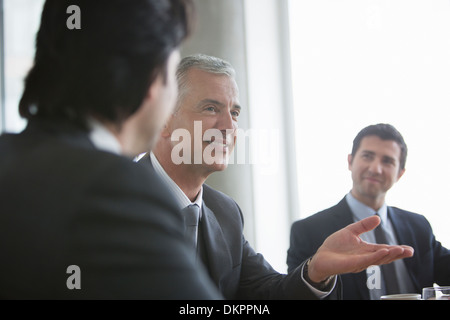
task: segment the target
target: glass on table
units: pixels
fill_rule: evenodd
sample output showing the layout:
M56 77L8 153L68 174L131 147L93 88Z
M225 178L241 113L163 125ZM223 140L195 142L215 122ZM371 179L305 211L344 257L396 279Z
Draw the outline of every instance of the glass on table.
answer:
M422 295L422 299L425 300L450 300L450 286L443 287L437 286L433 287L431 287L423 288Z
M412 293L408 294L400 294L384 295L380 297L380 300L421 300L421 295L419 294Z

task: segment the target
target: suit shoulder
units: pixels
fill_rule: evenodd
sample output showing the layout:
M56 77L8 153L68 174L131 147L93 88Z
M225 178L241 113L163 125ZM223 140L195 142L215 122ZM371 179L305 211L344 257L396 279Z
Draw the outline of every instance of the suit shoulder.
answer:
M341 202L333 206L318 212L314 214L303 219L298 220L293 223L292 225L292 229L302 228L307 227L314 226L318 224L323 224L338 213L344 212L343 211L343 210L347 209L343 207L342 200Z
M226 194L209 186L205 183L203 186L203 197L206 203L207 202L211 202L211 200L219 200L236 204L235 200Z
M389 207L392 209L392 213L398 217L402 219L406 219L411 221L415 221L417 223L424 223L429 224L428 220L426 219L424 215L417 213L409 211L395 207Z
M134 162L129 159L119 156L112 155L104 163L102 169L100 169L102 177L102 184L109 184L118 188L125 188L137 196L141 195L147 197L152 197L155 202L160 204L164 203L165 206L172 207L172 209L177 210L174 205L175 201L170 191L164 182L158 177L153 168L142 163L138 163Z
M392 209L395 214L399 214L406 215L410 217L417 218L426 218L422 215L411 211L406 210L393 206L389 207Z
M217 196L231 199L231 197L220 191L206 184L203 184L204 194L209 195Z
M203 199L207 207L211 209L218 218L223 214L228 218L235 217L239 219L243 224L243 215L241 210L239 206L234 199L224 193L204 184L203 187Z

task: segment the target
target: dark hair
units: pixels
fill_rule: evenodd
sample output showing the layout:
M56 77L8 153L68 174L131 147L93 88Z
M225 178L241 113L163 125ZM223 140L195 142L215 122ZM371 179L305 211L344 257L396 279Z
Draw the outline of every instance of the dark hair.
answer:
M400 169L404 169L405 167L408 149L406 144L402 136L398 130L393 126L389 124L378 124L374 125L371 125L361 130L357 135L353 141L352 156L353 158L360 146L362 139L367 136L376 136L383 140L392 140L396 142L400 146L401 152L399 162L400 160Z
M119 125L139 108L143 101L149 87L159 74L165 75L168 57L189 34L193 9L191 0L47 0L44 6L40 28L37 35L34 65L26 77L24 92L19 105L19 112L23 118L42 117L68 119L86 128L86 116L92 115ZM66 23L71 14L66 12L69 5L77 5L80 10L81 29L69 29Z

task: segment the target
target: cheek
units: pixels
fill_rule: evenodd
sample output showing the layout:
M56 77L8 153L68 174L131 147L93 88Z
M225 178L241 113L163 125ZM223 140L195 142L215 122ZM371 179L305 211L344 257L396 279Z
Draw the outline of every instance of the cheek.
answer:
M392 174L388 174L390 175L386 175L386 182L390 185L394 184L397 180L397 179L396 175Z
M350 170L352 174L352 178L354 178L359 179L361 176L363 172L362 168L356 164L354 162L353 165L350 166L349 169Z

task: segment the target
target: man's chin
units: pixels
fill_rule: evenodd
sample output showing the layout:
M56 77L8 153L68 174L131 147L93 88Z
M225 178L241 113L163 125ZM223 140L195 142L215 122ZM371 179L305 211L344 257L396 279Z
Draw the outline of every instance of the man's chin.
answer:
M213 171L224 171L228 166L228 160L225 159L217 161L217 159L214 159L214 161L208 161L208 159L207 159L205 160L204 161L204 165L211 169Z

